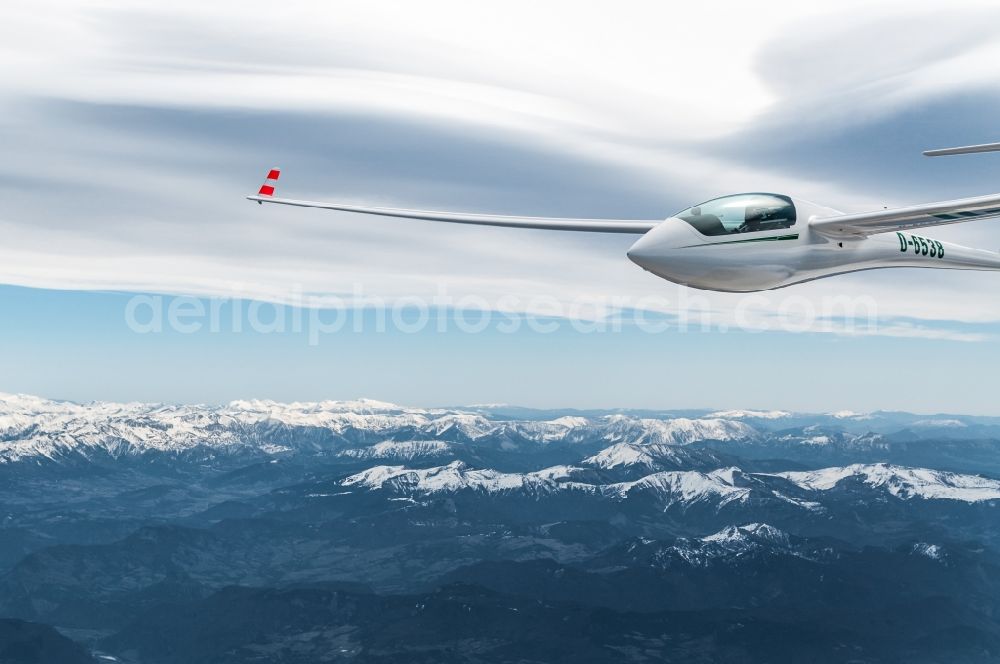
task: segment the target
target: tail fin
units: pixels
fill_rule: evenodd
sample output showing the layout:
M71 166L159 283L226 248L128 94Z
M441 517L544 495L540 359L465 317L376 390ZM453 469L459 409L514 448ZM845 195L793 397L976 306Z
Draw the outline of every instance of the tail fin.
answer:
M264 182L260 188L258 194L260 196L265 196L270 197L274 195L275 188L280 175L280 168L272 168L269 172Z

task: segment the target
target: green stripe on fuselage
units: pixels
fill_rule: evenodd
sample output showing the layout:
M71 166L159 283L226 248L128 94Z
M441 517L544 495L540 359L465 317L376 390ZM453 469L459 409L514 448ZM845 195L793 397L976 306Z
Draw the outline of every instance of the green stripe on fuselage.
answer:
M737 240L718 242L713 242L686 246L681 248L691 248L708 246L725 245L746 243L750 243L770 241L778 241L795 240L799 238L799 233L786 235L752 238Z

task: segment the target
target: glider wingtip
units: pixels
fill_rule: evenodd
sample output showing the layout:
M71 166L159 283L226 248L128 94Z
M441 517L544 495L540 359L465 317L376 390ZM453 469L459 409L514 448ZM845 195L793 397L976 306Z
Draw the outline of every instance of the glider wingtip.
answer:
M262 197L272 197L274 193L280 175L281 169L278 167L272 167L268 172L264 182L259 189L257 196Z

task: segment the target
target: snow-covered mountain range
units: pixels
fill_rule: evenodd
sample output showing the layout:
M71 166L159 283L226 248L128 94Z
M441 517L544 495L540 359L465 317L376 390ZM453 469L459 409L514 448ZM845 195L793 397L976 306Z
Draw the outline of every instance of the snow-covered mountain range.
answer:
M518 492L535 497L564 490L624 500L639 494L653 495L666 506L711 501L720 508L731 502L779 500L810 510L822 509L823 493L836 489L848 490L853 483L883 491L898 499L950 500L971 503L1000 500L1000 481L978 476L881 464L826 468L815 471L774 473L746 473L738 468L722 468L708 472L692 471L666 471L650 474L634 481L602 484L591 479L587 467L558 466L525 473L505 473L488 469L474 469L457 460L445 466L415 469L402 466L375 466L342 480L343 487L390 491L399 495L422 496L470 491L489 494Z
M237 401L221 406L108 403L77 404L21 395L0 395L0 464L81 460L113 463L118 459L176 456L198 451L198 459L239 454L276 459L315 455L364 467L342 481L343 486L413 495L468 490L487 492L521 492L537 496L567 491L623 500L650 494L665 506L711 502L719 509L732 502L779 500L806 509L820 509L826 494L863 486L900 499L917 498L975 503L1000 499L1000 481L973 474L947 472L894 463L860 463L849 455L884 453L894 436L890 432L852 431L829 424L850 419L872 423L876 415L839 414L806 416L780 411L717 411L700 416L617 412L549 413L513 418L485 407L427 409L406 407L374 400L281 403L270 401ZM777 457L803 450L816 456L811 469L770 472L746 458ZM910 416L909 426L939 428L940 417ZM854 463L823 464L829 449L835 449ZM961 429L984 428L983 421L968 421ZM816 423L787 427L781 426L811 418Z
M673 418L657 419L616 414L587 417L562 416L546 420L528 419L519 420L499 419L475 410L409 408L372 400L279 403L270 401L236 401L223 406L173 405L98 402L87 404L53 401L25 395L0 395L0 463L36 458L55 459L70 454L104 453L114 457L152 452L181 452L201 447L224 451L248 448L275 455L301 447L314 448L318 438L332 451L359 442L390 443L378 448L346 453L361 458L437 454L446 451L446 441L477 441L491 438L508 447L524 443L546 444L594 441L683 445L698 441L754 440L760 432L743 422L716 418ZM400 446L391 445L401 440L409 444ZM421 440L435 443L418 445Z
M287 403L242 400L219 406L106 403L79 404L0 394L0 615L64 627L121 661L132 661L132 638L160 647L164 622L196 611L197 621L175 627L177 634L195 634L202 624L216 624L221 634L250 625L250 643L259 643L259 617L273 611L271 642L288 643L267 656L295 651L328 633L305 661L318 661L343 644L343 621L330 631L330 608L355 605L342 593L369 592L394 598L365 614L413 620L427 614L450 630L457 615L491 626L551 606L545 634L566 633L560 651L574 654L582 628L564 623L584 607L596 607L606 624L611 610L624 635L608 645L616 660L632 645L637 623L653 615L639 662L662 647L664 625L676 625L675 642L691 644L691 625L731 638L731 624L772 624L776 616L809 617L807 625L775 624L766 642L785 643L789 634L830 634L816 652L839 652L845 635L858 624L883 629L885 615L909 619L907 637L922 651L944 623L980 647L993 642L1000 572L1000 420L969 416L838 412L811 414L777 410L628 411L534 410L501 404L417 409L374 400ZM218 604L233 589L261 589L263 605ZM537 627L535 619L505 625L502 633L521 634ZM850 649L852 659L882 662L882 652ZM822 661L778 651L766 661ZM719 661L710 654L685 652L684 660ZM434 658L418 642L413 657ZM154 616L133 631L136 616ZM499 662L524 658L507 650ZM940 603L939 615L923 616Z
M1000 439L1000 418L933 417L895 413L858 414L841 412L817 415L745 410L653 413L646 411L533 411L500 405L459 408L413 408L372 400L277 403L263 400L237 401L219 406L97 402L81 404L23 395L0 394L0 463L24 460L57 459L71 455L105 455L113 458L159 452L178 453L201 448L227 453L247 450L274 455L304 450L337 453L356 458L411 460L422 457L445 457L453 443L478 443L502 449L566 445L578 445L594 450L587 464L607 469L643 466L651 470L683 467L696 461L684 446L713 442L718 450L763 445L875 448L891 436L961 435L970 439Z

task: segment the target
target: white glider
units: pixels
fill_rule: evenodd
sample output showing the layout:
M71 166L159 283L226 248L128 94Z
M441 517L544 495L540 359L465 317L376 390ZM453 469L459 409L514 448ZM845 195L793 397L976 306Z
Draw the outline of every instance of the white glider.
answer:
M629 259L646 270L666 280L699 289L732 292L749 292L780 288L820 278L869 269L900 267L979 270L1000 270L1000 254L931 239L914 233L916 229L1000 217L1000 194L855 214L847 214L782 194L748 193L725 196L688 208L664 220L626 220L529 217L402 209L281 198L273 196L281 170L272 168L258 194L246 197L259 203L269 203L420 220L533 229L635 234L642 235L627 252ZM928 156L1000 151L1000 143L927 151Z

